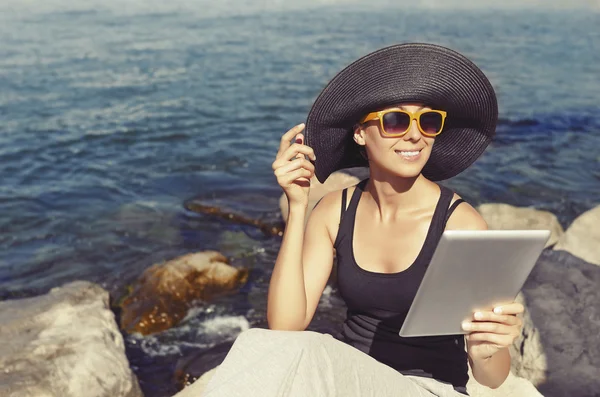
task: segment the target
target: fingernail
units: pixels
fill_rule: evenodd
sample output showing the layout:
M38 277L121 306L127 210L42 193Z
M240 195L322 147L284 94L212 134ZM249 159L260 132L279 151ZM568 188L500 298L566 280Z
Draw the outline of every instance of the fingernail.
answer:
M471 325L469 322L463 322L462 325L463 330L470 330L472 326Z
M479 320L483 318L483 314L480 312L475 312L474 314L474 318Z
M501 307L497 307L493 309L494 313L499 314L503 313L502 312L502 308Z

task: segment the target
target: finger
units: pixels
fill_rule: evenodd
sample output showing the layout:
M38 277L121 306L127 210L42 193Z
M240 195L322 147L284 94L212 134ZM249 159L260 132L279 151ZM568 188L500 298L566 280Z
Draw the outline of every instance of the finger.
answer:
M507 335L515 332L513 326L506 325L501 323L493 322L464 322L462 325L462 330L470 332L486 332L498 334L502 334Z
M475 332L477 333L472 333L466 336L466 339L470 342L480 342L491 343L500 346L507 346L512 345L513 339L510 335L504 335L492 333L480 332Z
M477 321L489 322L493 322L500 323L513 326L521 324L521 320L515 315L507 315L497 314L491 311L479 311L474 313L473 318Z
M300 168L296 170L288 173L279 177L278 178L278 183L282 186L286 186L291 184L295 181L299 180L303 178L309 179L312 178L312 172L303 168Z
M310 158L314 161L316 158L314 152L312 148L304 144L294 143L280 155L280 158L289 161L295 157L299 154L308 156Z
M524 307L521 303L515 302L513 303L505 304L496 306L494 309L494 313L499 314L512 314L510 315L520 314L524 312Z
M314 160L314 154L313 149L305 145L294 144L288 148L288 149L278 156L272 164L272 169L275 170L281 167L287 165L291 161L297 158L300 159L304 159L306 155Z
M306 124L302 123L293 127L284 134L281 139L278 154L283 153L291 144L292 139L298 134L302 131L304 130L305 125Z
M304 143L304 135L302 134L297 134L295 138L295 143L301 145L305 144ZM303 158L305 157L304 154L300 153L295 156L297 158Z
M314 166L311 162L304 158L299 158L290 162L286 162L283 166L280 167L275 170L275 176L282 176L285 174L300 168L304 168L311 172L314 172Z

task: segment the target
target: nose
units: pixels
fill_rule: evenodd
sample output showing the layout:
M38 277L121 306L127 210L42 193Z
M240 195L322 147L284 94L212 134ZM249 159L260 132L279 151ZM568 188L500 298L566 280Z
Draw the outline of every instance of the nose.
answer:
M421 133L419 129L417 124L417 120L413 119L412 119L408 130L406 134L403 136L404 140L409 141L417 141L422 138L421 137Z

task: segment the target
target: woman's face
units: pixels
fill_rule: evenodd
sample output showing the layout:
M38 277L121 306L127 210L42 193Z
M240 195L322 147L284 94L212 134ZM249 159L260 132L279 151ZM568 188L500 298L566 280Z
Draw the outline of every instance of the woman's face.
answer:
M392 138L384 136L380 128L380 120L376 119L360 125L355 129L354 136L356 143L365 147L371 168L376 167L400 177L410 178L418 176L429 159L435 138L425 136L420 132L415 119L411 121L410 128L404 136ZM411 112L430 108L417 103L407 103L394 106L388 108L399 108Z

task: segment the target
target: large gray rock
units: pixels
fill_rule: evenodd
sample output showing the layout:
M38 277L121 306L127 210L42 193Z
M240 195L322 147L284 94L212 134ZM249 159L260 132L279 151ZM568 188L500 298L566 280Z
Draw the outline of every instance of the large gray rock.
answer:
M600 205L578 216L568 228L564 235L559 240L554 249L567 251L576 256L590 263L600 265Z
M531 380L545 397L571 396L587 397L598 396L600 388L600 268L564 251L545 250L539 260L523 289L523 295L527 311L524 317L524 329L521 337L516 343L516 352L520 352L520 360L512 365L515 374Z
M512 372L532 382L533 384L538 385L545 382L548 368L547 359L540 338L540 333L533 323L526 299L521 292L516 300L525 306L525 311L522 316L523 324L523 328L521 334L514 342L510 349L511 357L511 368Z
M109 306L109 294L98 285L81 281L71 283L38 297L0 302L0 372L0 396L13 397L135 397L142 396L136 377L132 372L125 355L124 342Z
M542 229L551 231L551 235L546 245L546 247L556 244L559 239L564 233L563 229L555 215L547 211L543 211L531 208L517 207L507 204L493 203L481 204L477 209L488 225L489 229L498 230L535 230Z
M350 186L356 185L360 180L356 177L343 172L335 172L328 177L324 184L321 184L314 176L311 180L311 186L309 196L309 201L305 221L307 220L314 207L323 196L330 192L343 189ZM287 222L288 212L288 200L284 193L280 198L280 207L283 219Z

